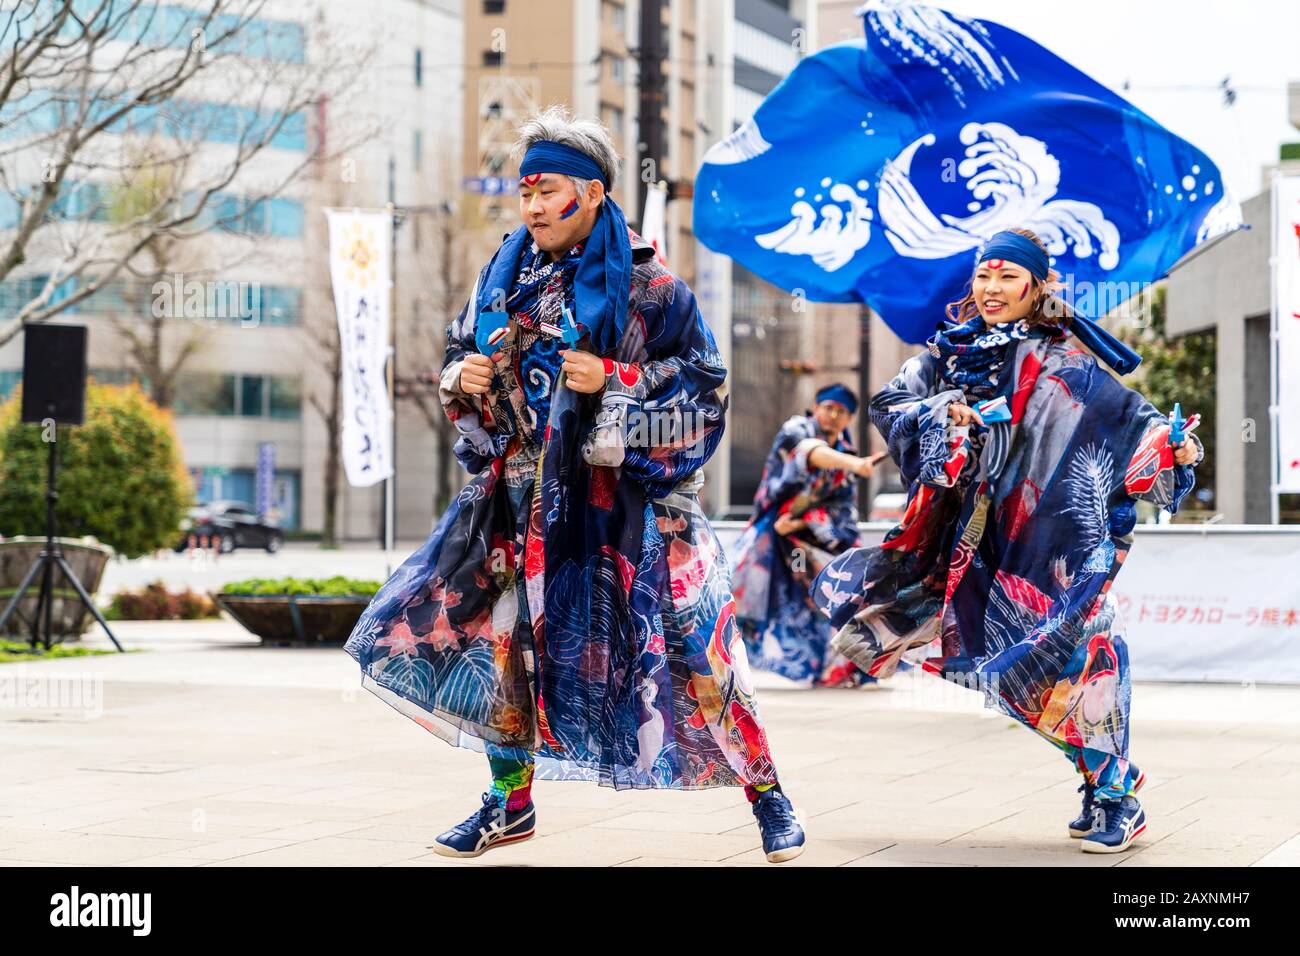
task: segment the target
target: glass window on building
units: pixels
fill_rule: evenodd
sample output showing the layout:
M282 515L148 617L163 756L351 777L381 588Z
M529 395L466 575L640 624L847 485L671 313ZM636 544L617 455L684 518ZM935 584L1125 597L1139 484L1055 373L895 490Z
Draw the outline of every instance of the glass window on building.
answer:
M135 371L125 368L93 368L88 370L88 378L101 385L120 385L137 384L144 390L148 392L148 382L142 379Z
M422 161L422 132L418 129L413 131L413 169L417 172L421 171Z
M414 58L414 81L416 87L422 87L422 50L416 47Z
M257 318L260 325L289 326L299 325L301 321L301 290L296 288L254 283L247 283L247 309L249 316Z
M300 238L303 234L304 226L304 212L302 203L295 200L276 198L269 200L267 226L262 231L278 237Z
M182 375L177 379L175 411L178 415L199 416L233 416L236 412L236 376L232 374L194 372Z
M242 197L236 202L242 207L237 227L239 231L255 235L261 235L267 233L268 205L276 200L252 202Z
M261 376L241 376L239 392L240 396L239 413L240 417L265 417L265 378Z
M485 67L500 67L504 65L504 54L500 51L495 51L487 50L482 52L482 65Z
M483 0L483 13L486 15L501 15L505 13L506 5L505 0Z
M301 415L302 398L300 380L297 378L281 376L272 376L268 378L269 386L268 415L274 419L299 419Z

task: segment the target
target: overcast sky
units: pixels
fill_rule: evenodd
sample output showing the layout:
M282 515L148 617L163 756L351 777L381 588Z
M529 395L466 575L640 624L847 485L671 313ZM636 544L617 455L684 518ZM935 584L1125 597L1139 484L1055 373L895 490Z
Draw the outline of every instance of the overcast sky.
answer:
M1261 190L1261 167L1276 162L1280 143L1300 141L1300 132L1287 122L1287 80L1300 82L1300 0L1080 0L1074 3L1052 0L937 0L934 5L968 17L993 20L1033 39L1125 97L1174 132L1203 150L1219 165L1229 189L1242 201ZM1226 108L1218 84L1227 75L1238 92L1235 106ZM1126 80L1132 84L1127 93L1121 88Z

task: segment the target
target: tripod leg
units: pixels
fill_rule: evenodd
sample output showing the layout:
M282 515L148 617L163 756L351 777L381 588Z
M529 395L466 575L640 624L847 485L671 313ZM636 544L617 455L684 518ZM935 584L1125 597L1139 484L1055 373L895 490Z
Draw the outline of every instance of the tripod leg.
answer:
M17 590L0 616L0 633L2 633L4 626L12 615L16 612L19 602L37 574L43 568L43 558L38 557L33 563Z
M54 596L54 586L53 563L48 557L44 563L44 571L36 611L32 636L32 646L35 647L39 639L45 651L51 650L52 642L52 611ZM43 635L38 635L38 629L43 629Z
M106 621L97 607L87 593L73 571L68 565L62 555L57 555L56 559L66 578L76 590L83 604L94 616L119 652L125 651L111 631Z

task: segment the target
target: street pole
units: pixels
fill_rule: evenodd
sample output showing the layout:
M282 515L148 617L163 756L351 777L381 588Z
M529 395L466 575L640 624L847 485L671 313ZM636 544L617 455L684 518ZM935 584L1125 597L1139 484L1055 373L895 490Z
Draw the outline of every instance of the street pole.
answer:
M397 236L398 222L395 201L395 159L390 155L388 165L388 202L386 207L390 218L389 344L387 370L387 385L391 420L390 465L391 473L384 483L384 510L381 543L388 558L387 574L392 574L391 559L394 542L397 463L397 412L395 388L397 353L396 349L397 337Z
M860 335L858 365L858 452L865 457L870 454L871 436L871 421L866 409L872 393L870 380L871 352L870 333L873 313L868 305L863 304L859 308ZM874 477L858 482L858 507L860 520L867 521L873 497L872 486L878 480Z
M665 53L661 45L664 32L662 22L662 0L641 0L639 50L638 48L639 74L638 80L639 98L638 131L642 158L636 173L639 183L637 198L637 216L642 217L651 184L661 178L660 167L662 162L664 137L662 115L664 95L664 82L662 63ZM646 159L652 161L648 181L643 164ZM638 219L638 229L645 227Z

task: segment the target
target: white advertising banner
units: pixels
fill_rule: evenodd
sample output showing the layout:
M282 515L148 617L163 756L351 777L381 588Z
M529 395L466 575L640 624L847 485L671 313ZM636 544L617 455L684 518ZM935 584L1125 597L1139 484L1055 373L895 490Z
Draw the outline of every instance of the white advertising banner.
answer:
M1275 181L1274 253L1276 266L1276 346L1277 376L1276 476L1279 493L1300 493L1300 176L1279 176Z
M372 486L392 475L392 411L388 398L385 366L390 340L390 306L391 216L386 212L365 212L328 209L330 271L341 341L342 417L341 453L348 482L354 486Z
M1293 572L1300 563L1300 532L1148 532L1137 530L1134 545L1112 587L1125 619L1134 680L1210 681L1300 683L1300 576Z
M1137 526L1134 543L1113 586L1123 617L1133 680L1162 681L1300 684L1300 574L1300 528L1275 531L1236 526L1202 530L1148 529ZM744 526L736 521L715 524L723 546L730 551ZM888 526L875 524L862 526L862 544L879 545Z

